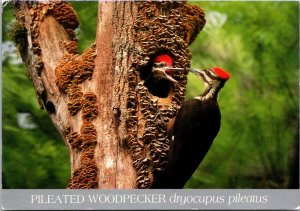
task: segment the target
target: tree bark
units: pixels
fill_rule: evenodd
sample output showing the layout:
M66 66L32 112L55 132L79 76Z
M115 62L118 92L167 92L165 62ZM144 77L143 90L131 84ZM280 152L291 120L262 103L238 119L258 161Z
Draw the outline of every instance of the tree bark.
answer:
M53 122L64 139L70 153L72 175L69 183L68 188L97 188L108 189L139 188L150 188L157 175L161 173L166 167L170 138L167 133L167 125L174 118L184 99L187 72L179 72L172 76L179 82L175 84L165 81L144 83L151 73L152 60L155 56L162 53L167 53L173 58L175 67L189 68L190 62L190 55L188 47L205 24L204 13L200 8L181 2L99 2L97 34L94 44L80 55L78 54L76 36L74 30L79 23L76 13L68 3L57 1L42 2L15 2L16 17L21 26L21 30L27 30L27 36L19 37L18 47L23 60L27 64L29 75L32 81L40 103L48 112Z

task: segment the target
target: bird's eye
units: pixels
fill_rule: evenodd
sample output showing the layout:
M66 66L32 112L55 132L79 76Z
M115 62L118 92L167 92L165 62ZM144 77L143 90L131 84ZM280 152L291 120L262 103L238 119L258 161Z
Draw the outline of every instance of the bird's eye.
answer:
M158 62L160 63L154 63L154 67L157 68L161 68L166 66L167 65L163 62Z

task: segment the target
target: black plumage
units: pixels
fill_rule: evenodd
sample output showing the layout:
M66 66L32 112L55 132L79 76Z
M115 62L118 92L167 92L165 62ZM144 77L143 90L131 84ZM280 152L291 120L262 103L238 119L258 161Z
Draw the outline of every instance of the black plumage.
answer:
M221 115L217 100L218 93L224 85L226 80L229 78L229 74L227 75L223 72L214 71L214 69L210 69L206 70L193 72L205 83L206 88L201 96L184 102L174 121L174 125L172 125L172 121L168 126L170 135L172 139L168 157L168 165L166 170L157 176L151 188L157 188L176 189L183 188L185 184L190 178L204 158L220 129L221 121Z

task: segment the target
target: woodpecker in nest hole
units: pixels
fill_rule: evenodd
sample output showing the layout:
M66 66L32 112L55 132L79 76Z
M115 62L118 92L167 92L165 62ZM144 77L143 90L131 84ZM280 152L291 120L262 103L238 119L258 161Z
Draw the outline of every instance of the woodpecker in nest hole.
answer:
M157 56L156 56L153 61L152 74L157 80L166 79L172 82L177 83L177 81L169 75L171 74L175 71L180 71L184 69L180 68L174 68L173 65L173 61L171 57L167 54L161 54Z
M212 68L203 70L191 69L189 70L204 82L205 86L205 90L201 95L194 98L183 103L176 117L172 120L170 122L168 130L171 134L172 140L168 156L168 165L165 171L158 175L151 188L162 188L177 189L182 188L192 175L205 156L209 149L220 128L221 122L221 116L217 100L219 92L226 82L231 77L228 73L220 68Z
M174 72L183 70L183 68L174 68L173 65L173 59L167 54L159 54L152 59L146 67L146 71L141 71L141 78L145 80L144 84L153 95L164 98L168 96L169 94L170 89L173 85L177 83L177 81L171 76Z

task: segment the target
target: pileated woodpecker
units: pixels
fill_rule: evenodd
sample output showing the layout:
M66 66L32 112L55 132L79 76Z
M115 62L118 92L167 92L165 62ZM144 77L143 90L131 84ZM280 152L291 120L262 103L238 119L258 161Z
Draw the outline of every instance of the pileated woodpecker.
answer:
M174 68L173 65L173 61L171 57L167 54L160 54L156 56L155 56L153 60L152 59L146 67L146 71L141 71L141 78L145 80L145 86L148 87L149 91L153 94L160 97L167 97L169 93L169 87L174 83L178 83L175 79L170 76L174 71L179 71L184 69L180 68Z
M173 68L173 61L171 57L167 54L161 54L157 56L156 56L153 61L154 62L153 64L152 73L153 77L154 77L159 80L162 79L166 79L172 82L176 83L178 82L169 75L169 74L177 70L182 70L182 68Z
M217 100L219 91L230 77L228 73L220 68L213 68L203 70L189 69L205 83L205 89L203 93L193 99L184 102L177 115L173 121L174 125L171 130L172 137L172 141L169 152L168 159L168 165L166 171L157 177L157 180L153 183L152 188L166 188L177 189L182 188L192 175L205 156L218 132L220 128L221 120L221 116Z

